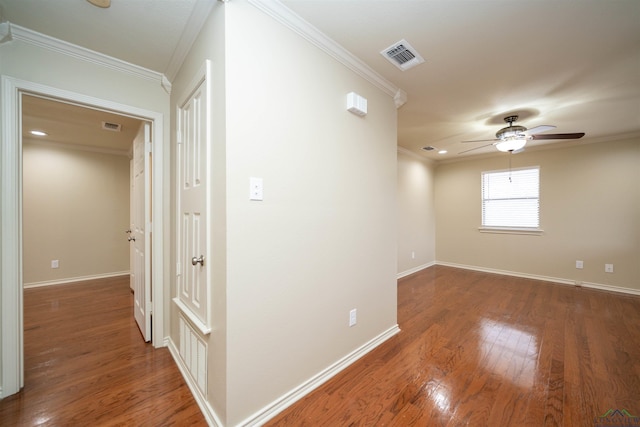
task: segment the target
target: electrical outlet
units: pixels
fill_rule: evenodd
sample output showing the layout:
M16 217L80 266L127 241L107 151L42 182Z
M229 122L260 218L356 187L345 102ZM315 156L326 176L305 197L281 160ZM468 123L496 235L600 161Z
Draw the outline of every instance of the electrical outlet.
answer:
M582 260L576 260L576 269L583 269L584 265Z
M614 264L605 264L605 272L608 273L612 273L614 272L613 265Z
M349 326L351 327L357 324L357 311L356 309L352 309L349 313Z
M59 267L59 260L52 260L51 263L51 268L54 269L60 268Z
M412 251L411 254L411 258L414 259L415 259L415 251Z
M262 178L254 177L250 177L250 200L255 201L263 201L263 182Z

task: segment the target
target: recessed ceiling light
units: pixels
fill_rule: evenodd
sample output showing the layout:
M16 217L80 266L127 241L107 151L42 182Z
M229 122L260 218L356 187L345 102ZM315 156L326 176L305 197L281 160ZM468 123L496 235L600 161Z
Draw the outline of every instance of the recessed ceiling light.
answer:
M45 132L38 130L33 130L29 132L33 135L40 136L46 136L49 135Z
M442 150L438 151L438 154L446 154L447 152L447 150Z

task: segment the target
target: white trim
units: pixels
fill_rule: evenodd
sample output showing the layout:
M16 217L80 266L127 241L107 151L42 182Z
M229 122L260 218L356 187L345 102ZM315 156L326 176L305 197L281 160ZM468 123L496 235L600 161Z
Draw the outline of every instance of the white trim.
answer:
M133 75L139 78L158 82L170 93L170 87L165 87L164 75L162 73L132 64L113 57L60 40L11 23L11 32L13 40L17 40L52 51L117 71Z
M209 0L196 0L192 12L169 62L165 74L168 80L173 80L176 76L187 55L214 7L216 2Z
M595 289L614 292L640 296L640 290L609 285L585 282L582 282L579 284L574 283L575 286L582 286L582 287Z
M20 93L45 95L81 104L89 107L106 108L113 111L122 112L153 123L153 152L154 159L152 195L154 221L152 225L153 241L152 259L153 271L153 347L162 347L165 341L164 316L165 293L164 278L164 230L165 218L164 205L165 199L163 191L166 187L164 180L164 114L89 96L7 76L1 76L2 128L1 140L2 164L2 188L0 201L2 242L0 283L2 296L0 307L2 319L2 373L1 384L3 397L18 392L23 383L23 343L22 291L23 281L22 273L21 170L21 154Z
M481 226L477 229L482 233L507 234L532 235L542 235L544 232L544 230L539 228L513 227L497 227L485 226Z
M126 276L130 275L130 271L120 271L122 272L117 272L100 274L74 277L55 280L36 282L26 283L22 286L26 289L31 288L43 287L47 286L68 284L85 281Z
M584 282L580 282L578 283L574 280L518 272L467 265L440 261L436 261L435 265L439 265L483 272L510 276L537 280L551 282L565 285L578 286L627 294L634 295L640 295L640 290L603 284Z
M403 272L397 273L397 279L400 279L407 276L425 269L435 265L435 261L433 261L404 271Z
M211 327L202 322L192 310L177 297L176 297L171 300L179 307L181 313L189 319L198 329L203 335L207 335L211 333L212 329Z
M416 153L410 150L400 146L397 146L397 152L410 156L416 159L424 162L430 165L435 165L436 161L432 159L425 157L423 157Z
M188 369L184 362L180 356L179 351L174 342L168 336L167 343L168 349L193 396L208 424L213 427L221 427L224 425L214 410L210 405L207 399L202 395L196 382L190 374Z
M371 351L393 336L400 332L398 325L396 324L382 333L317 374L272 402L246 419L238 424L244 426L260 426L294 403L299 400L318 387Z
M0 232L1 238L0 281L1 292L0 307L2 327L1 340L1 384L2 392L0 398L17 393L24 383L23 356L22 352L23 344L23 293L21 288L22 280L22 241L21 190L22 185L20 132L21 124L19 111L21 111L20 98L13 82L2 75L1 81L2 111L1 159L2 163L0 182L2 186L0 204L1 217Z
M396 108L400 108L407 100L407 94L401 89L378 73L346 49L277 0L248 0L250 4L267 14L311 43L357 74L377 87L385 93L394 98Z

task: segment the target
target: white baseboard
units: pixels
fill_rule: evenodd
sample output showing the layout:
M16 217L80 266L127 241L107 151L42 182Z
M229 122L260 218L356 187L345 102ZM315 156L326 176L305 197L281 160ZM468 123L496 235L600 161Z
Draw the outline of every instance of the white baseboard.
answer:
M408 270L406 270L397 274L397 279L399 279L417 272L432 266L436 264L435 261L430 262Z
M240 426L260 426L294 403L299 400L384 342L401 331L397 324L390 328L303 383L274 401L238 424ZM224 425L206 399L200 391L181 358L173 340L167 336L164 341L207 422L211 427L220 427Z
M31 288L47 286L55 285L66 284L83 281L91 280L124 276L130 275L130 271L122 271L120 272L116 272L94 275L83 276L60 279L49 281L34 282L28 283L24 283L24 288Z
M302 398L356 361L393 336L400 332L400 330L397 324L390 328L352 352L290 391L263 408L240 423L239 425L246 427L260 426L294 403Z
M179 354L179 351L169 336L165 341L170 352L173 358L199 407L209 426L216 427L223 427L223 424L215 412L206 399L202 394Z
M573 280L568 279L544 276L518 272L467 265L452 263L448 262L436 261L436 265L448 266L458 268L483 272L498 274L516 277L552 282L566 285L577 286L627 294L634 295L640 295L640 290L635 289L602 284L586 282L582 282L578 284Z

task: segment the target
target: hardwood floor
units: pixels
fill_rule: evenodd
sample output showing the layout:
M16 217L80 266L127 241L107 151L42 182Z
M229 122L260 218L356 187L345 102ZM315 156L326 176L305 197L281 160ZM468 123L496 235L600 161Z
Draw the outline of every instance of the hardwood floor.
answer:
M640 381L640 297L439 266L435 266L400 280L398 287L398 319L401 332L267 423L271 426L581 426L612 425L640 426ZM620 411L603 416L611 409Z
M445 267L435 266L398 281L398 321L402 331L266 424L270 426L580 426L615 425L640 426L640 386L640 297ZM103 280L90 283L25 290L25 390L0 402L0 425L5 426L128 426L207 425L167 350L144 344L131 315L131 297L127 280ZM604 417L611 409L621 411Z
M25 387L21 392L0 401L0 426L130 426L207 425L167 348L154 349L151 344L144 343L132 315L132 299L128 278L116 278L66 285L27 289L24 294Z

